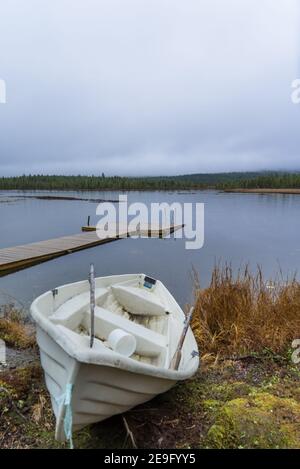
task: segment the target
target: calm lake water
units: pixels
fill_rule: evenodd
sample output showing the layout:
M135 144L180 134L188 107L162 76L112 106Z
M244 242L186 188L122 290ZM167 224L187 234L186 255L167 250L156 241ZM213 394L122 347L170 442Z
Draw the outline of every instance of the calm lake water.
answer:
M191 272L193 266L199 273L202 287L208 284L215 261L231 262L234 269L249 262L252 268L260 263L267 278L274 276L281 268L284 274L292 274L298 269L300 260L300 195L287 195L229 194L212 191L199 191L185 194L158 192L132 192L128 194L128 202L176 202L201 202L205 204L205 246L199 250L185 250L185 240L165 239L125 239L103 245L56 259L7 276L0 278L0 303L9 303L13 297L27 308L36 296L59 285L88 278L89 264L94 261L97 276L126 273L143 272L163 281L181 305L193 300ZM0 248L78 233L90 214L92 223L97 221L96 212L97 203L82 201L23 199L8 199L7 195L23 195L19 192L9 193L0 192ZM56 192L50 194L90 198L118 199L119 192L75 192L69 193ZM25 195L38 195L27 191Z

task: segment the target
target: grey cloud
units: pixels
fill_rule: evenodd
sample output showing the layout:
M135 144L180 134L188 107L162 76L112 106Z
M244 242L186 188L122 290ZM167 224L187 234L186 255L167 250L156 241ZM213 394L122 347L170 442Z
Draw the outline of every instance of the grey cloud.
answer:
M48 0L43 3L37 0L2 0L0 10L0 77L7 82L7 105L0 105L0 173L6 175L33 172L129 174L174 174L191 172L280 168L299 168L300 128L300 107L292 104L290 98L290 83L299 73L299 11L296 0L277 2L270 0L193 0L187 2L176 0Z

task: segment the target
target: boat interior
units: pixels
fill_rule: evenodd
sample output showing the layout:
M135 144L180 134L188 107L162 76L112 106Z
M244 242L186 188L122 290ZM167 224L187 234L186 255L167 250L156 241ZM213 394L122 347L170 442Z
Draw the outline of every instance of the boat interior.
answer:
M94 350L100 352L111 348L108 342L109 334L116 329L120 329L134 336L136 343L135 351L129 358L158 367L169 368L171 355L176 348L171 345L177 343L182 327L178 327L182 322L182 318L178 319L178 314L172 314L173 304L169 303L164 288L159 282L143 274L139 274L123 280L120 276L115 283L96 278L94 320ZM79 347L88 347L91 327L90 294L88 282L81 282L79 291L70 285L65 286L53 292L53 309L47 319L57 326L59 332L70 340L77 342Z

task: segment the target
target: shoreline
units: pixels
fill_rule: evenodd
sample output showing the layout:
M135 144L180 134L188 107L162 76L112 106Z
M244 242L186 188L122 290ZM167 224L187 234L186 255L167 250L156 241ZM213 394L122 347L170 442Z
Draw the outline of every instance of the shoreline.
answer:
M298 189L290 189L286 188L278 189L265 188L257 189L246 189L241 188L237 189L225 189L221 192L228 193L244 193L265 194L292 194L290 195L296 194L300 194L300 188Z
M121 188L115 188L83 189L74 188L62 189L35 189L31 188L17 189L13 188L9 189L0 189L0 193L8 193L12 192L23 193L31 192L44 193L55 193L59 192L66 193L74 192L79 193L112 192L128 193L129 192L159 192L176 193L180 195L195 193L199 191L201 192L210 191L220 191L220 189L213 187L196 187L188 188L184 189L182 188L174 189L170 189L160 188L159 189L147 188L143 189L139 188L131 188L127 189ZM22 195L16 195L15 197L22 197ZM13 194L8 197L14 197ZM32 196L33 198L36 196Z
M16 198L21 199L59 200L74 201L101 202L107 202L118 203L118 200L85 198L73 196L55 195L46 195L46 193L50 194L55 193L86 193L109 192L129 193L136 192L161 192L178 195L188 195L195 194L199 192L237 193L271 194L300 194L300 188L251 188L247 189L243 188L230 188L226 189L217 187L195 187L181 190L179 189L157 189L149 188L143 189L133 188L127 189L121 188L101 189L80 189L76 188L70 189L32 189L28 188L24 189L0 189L0 196L8 193L10 194L5 196L10 199ZM33 193L37 193L37 195L26 195L28 192ZM13 192L18 193L15 195L10 193Z

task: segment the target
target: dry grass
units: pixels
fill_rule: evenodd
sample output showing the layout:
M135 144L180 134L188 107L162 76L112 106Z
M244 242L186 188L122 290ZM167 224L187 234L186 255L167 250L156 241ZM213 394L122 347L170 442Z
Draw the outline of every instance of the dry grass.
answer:
M300 337L300 285L295 278L285 281L281 278L272 282L265 281L259 267L254 275L247 267L234 275L232 268L226 264L225 266L216 266L213 272L210 286L204 290L200 290L197 276L195 276L196 288L196 305L193 322L193 329L202 353L217 356L225 356L257 352L267 349L275 353L284 353L290 348L293 340Z
M35 340L34 329L32 325L26 322L21 312L12 305L8 305L1 308L0 315L0 339L4 340L7 346L10 346L19 349L24 349L32 347L35 345Z

